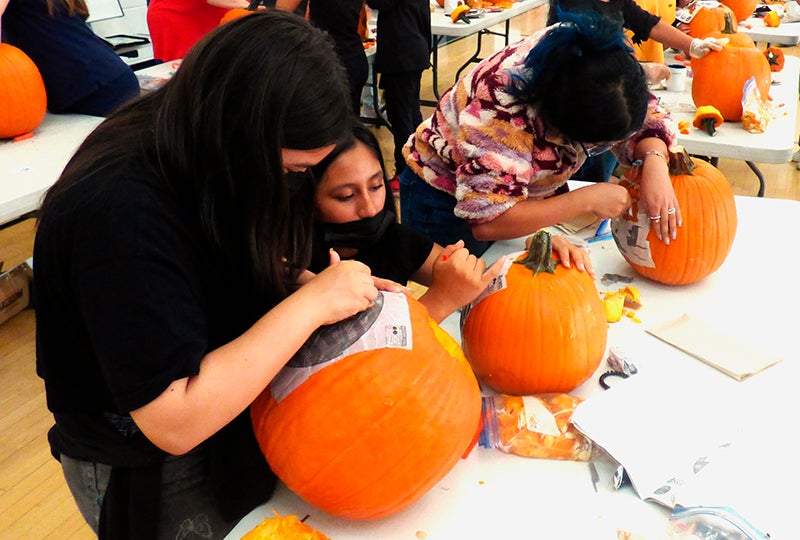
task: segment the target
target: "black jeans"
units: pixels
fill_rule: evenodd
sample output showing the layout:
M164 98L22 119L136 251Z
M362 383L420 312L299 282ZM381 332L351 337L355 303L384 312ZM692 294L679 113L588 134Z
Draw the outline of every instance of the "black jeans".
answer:
M402 149L411 134L415 132L422 120L420 100L421 72L381 73L380 87L383 91L383 96L385 101L387 118L391 126L394 144L395 173L399 175L405 167L405 162L402 155Z

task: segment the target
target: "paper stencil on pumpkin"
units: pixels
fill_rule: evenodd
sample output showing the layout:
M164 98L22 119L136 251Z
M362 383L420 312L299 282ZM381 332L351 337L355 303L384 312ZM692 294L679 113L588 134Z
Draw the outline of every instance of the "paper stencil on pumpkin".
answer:
M504 289L508 287L506 276L512 264L525 251L518 251L507 256L498 274L476 298L472 302L461 309L459 327L462 330L470 310L482 300L488 296L496 292Z
M622 255L630 261L644 267L655 267L650 247L650 243L647 238L650 229L649 218L645 212L639 212L637 216L637 221L633 221L628 219L620 219L612 221L612 233L618 248Z
M371 307L339 323L318 328L285 366L270 383L270 391L277 402L282 400L314 373L334 363L359 352L384 348L393 348L412 349L413 340L409 309L404 294L382 291L378 296Z

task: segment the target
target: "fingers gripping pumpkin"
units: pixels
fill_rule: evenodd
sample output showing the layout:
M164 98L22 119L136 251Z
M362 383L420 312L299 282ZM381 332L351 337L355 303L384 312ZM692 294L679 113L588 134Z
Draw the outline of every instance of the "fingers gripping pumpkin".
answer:
M337 517L360 520L378 519L395 513L419 499L458 462L480 428L481 398L478 383L458 344L431 319L421 303L402 294L383 292L372 308L348 320L318 330L251 407L254 430L263 454L278 477L292 490L309 503Z
M676 238L667 245L657 238L649 226L650 221L646 213L638 210L638 191L640 168L631 169L631 176L620 183L627 187L634 202L629 213L612 220L612 234L621 254L637 273L658 282L669 285L682 285L697 282L718 269L726 258L732 246L737 227L737 215L733 191L728 181L720 171L705 161L692 159L682 147L676 147L670 154L670 175L675 193L681 210L683 222Z
M481 381L502 394L523 395L550 392L570 392L594 373L604 355L608 329L604 308L593 280L587 272L557 264L553 257L550 233L541 230L534 237L529 251L513 262L504 277L506 286L476 301L463 319L462 344L465 353Z

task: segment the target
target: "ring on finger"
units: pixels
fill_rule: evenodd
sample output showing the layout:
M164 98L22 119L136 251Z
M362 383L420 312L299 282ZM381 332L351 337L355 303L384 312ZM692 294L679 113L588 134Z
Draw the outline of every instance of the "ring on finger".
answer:
M667 213L668 215L672 215L676 213L676 207L670 207L667 211Z
M650 216L650 218L648 218L652 221L658 221L662 218L661 217L660 215L656 215L654 216Z

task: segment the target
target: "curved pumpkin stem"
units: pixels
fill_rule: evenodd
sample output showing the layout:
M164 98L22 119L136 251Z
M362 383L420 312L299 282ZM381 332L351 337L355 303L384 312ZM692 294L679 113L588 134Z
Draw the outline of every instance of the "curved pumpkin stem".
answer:
M541 272L555 273L556 262L552 257L552 241L550 233L545 230L541 230L533 235L530 247L525 258L514 262L523 265L528 269L531 270L534 276Z
M735 23L733 14L727 11L724 16L724 28L719 33L726 34L733 34L737 33L737 26Z
M687 151L681 146L676 146L669 151L669 176L688 175L693 175L693 171L696 167L696 165Z

